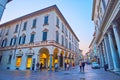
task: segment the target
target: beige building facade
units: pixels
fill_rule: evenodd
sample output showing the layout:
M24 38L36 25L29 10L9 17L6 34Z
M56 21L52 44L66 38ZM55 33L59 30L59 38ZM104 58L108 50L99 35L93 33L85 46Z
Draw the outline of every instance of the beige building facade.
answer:
M58 63L60 68L64 68L64 64L65 62L70 64L75 62L75 57L79 50L79 43L78 45L79 40L73 31L68 23L63 16L59 10L56 5L54 5L47 8L34 12L18 18L5 23L0 25L0 69L21 70L25 70L27 69L32 70L36 70L36 65L37 63L41 64L42 62L42 67L43 69L52 70L54 67L55 63Z

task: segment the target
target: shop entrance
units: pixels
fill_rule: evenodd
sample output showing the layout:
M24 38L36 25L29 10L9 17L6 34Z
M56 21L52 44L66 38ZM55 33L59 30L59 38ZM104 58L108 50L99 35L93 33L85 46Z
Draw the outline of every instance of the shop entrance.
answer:
M39 64L42 64L42 69L47 69L49 66L49 52L47 48L44 48L40 49L40 56L39 54L40 59Z

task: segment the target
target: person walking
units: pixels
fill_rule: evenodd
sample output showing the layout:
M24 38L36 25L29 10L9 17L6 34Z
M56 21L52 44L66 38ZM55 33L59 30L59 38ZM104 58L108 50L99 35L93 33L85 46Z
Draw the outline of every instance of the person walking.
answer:
M80 69L80 73L82 70L82 64L81 60L79 64Z
M84 60L82 63L83 72L84 72L85 64Z
M58 70L58 63L55 63L55 72L59 71Z
M39 63L37 63L36 66L36 70L39 70Z
M44 64L40 63L40 71L42 71L42 65Z
M68 62L67 64L67 70L69 70L69 66L70 66Z
M65 71L67 67L66 61L64 64Z

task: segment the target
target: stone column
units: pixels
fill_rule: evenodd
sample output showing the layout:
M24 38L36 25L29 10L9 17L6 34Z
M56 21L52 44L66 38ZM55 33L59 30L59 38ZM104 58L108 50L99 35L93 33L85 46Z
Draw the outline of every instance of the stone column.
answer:
M58 57L58 65L60 68L60 54Z
M51 53L50 56L50 63L49 70L52 71L52 57L53 57Z
M100 50L99 48L100 56L101 60L100 58L101 61L101 67L104 67L104 59L102 51L102 45L100 43Z
M107 35L104 36L104 41L105 45L106 53L108 61L108 66L110 70L113 69L112 63L113 65L112 61L113 63L111 54L110 49L110 48Z
M117 46L119 55L119 59L120 57L120 36L118 30L118 24L116 23L114 23L112 24L113 28L112 26L114 34Z
M111 53L113 61L114 69L114 71L119 71L120 69L119 70L120 66L119 61L117 54L117 52L115 50L114 43L112 37L112 32L110 31L109 30L108 35L110 46Z
M108 59L106 53L105 44L103 39L102 43L103 47L103 51L105 62L105 64L108 64Z

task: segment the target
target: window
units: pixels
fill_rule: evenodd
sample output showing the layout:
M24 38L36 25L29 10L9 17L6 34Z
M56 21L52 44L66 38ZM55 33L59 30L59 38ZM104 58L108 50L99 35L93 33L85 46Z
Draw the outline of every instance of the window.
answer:
M20 36L19 40L19 44L24 44L25 42L26 37L27 36L24 35Z
M23 30L26 30L27 26L27 22L24 22Z
M59 18L57 16L57 22L56 23L58 28L59 26Z
M31 34L30 41L30 43L33 43L34 42L34 38L35 34Z
M36 26L36 24L37 20L35 18L33 21L32 28L35 28Z
M69 48L71 51L71 43L69 41Z
M18 31L18 29L19 25L16 25L15 30L14 34L15 33L19 32Z
M9 27L6 31L6 34L4 35L8 35L9 33Z
M16 60L16 67L20 67L22 59L21 56L18 56Z
M32 62L32 56L28 56L26 66L27 69L30 69Z
M2 60L2 55L0 55L0 64Z
M10 64L11 63L12 55L10 55L8 60L8 64Z
M65 35L68 36L68 32L66 27L65 30Z
M2 42L1 48L2 47L6 47L7 43L7 39L4 39Z
M16 39L18 38L15 37L11 39L10 46L14 46L16 43Z
M66 40L66 48L68 48L68 40L66 38L65 42Z
M47 39L47 32L43 32L43 36L42 41L46 41Z
M44 19L44 25L48 25L48 16L45 16Z
M69 38L71 41L71 33L69 31Z
M3 30L1 28L0 33L0 37L2 37L2 34Z
M64 37L62 35L62 46L64 46Z
M59 43L59 33L60 32L56 31L56 42Z
M62 23L62 32L64 32L64 25Z

